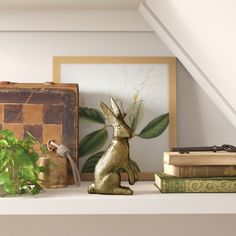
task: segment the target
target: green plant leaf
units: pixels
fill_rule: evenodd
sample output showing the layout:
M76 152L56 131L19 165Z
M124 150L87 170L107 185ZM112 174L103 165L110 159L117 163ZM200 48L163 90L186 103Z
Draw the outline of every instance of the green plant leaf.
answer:
M34 181L35 180L35 176L34 169L32 168L22 168L21 170L20 177L24 179L26 179L30 181Z
M9 145L7 141L8 140L2 139L0 141L0 146L3 147L8 147Z
M5 171L8 166L8 165L10 161L11 160L7 157L9 156L5 156L1 158L0 161L0 171Z
M131 111L128 113L126 117L127 117L129 125L133 133L135 132L143 117L143 112L144 104L143 100L139 100L139 101L133 103L132 106Z
M15 194L16 192L15 185L14 181L9 179L8 182L3 185L4 191L11 194Z
M46 145L40 145L40 149L43 155L46 157L47 153L47 149Z
M9 180L9 173L7 172L4 172L0 173L0 185L2 185L8 182Z
M39 143L38 142L35 138L30 132L26 131L26 134L25 141L27 138L28 142L29 142L33 144Z
M37 162L39 158L39 154L35 152L34 152L30 153L30 155L31 163L33 160L33 163L36 163Z
M44 173L49 174L49 172L48 167L43 166L39 166L41 167L37 167L39 168L39 172L43 172Z
M35 195L39 193L41 190L40 188L36 187L35 187L31 190L31 194Z
M102 129L98 130L91 133L87 135L80 141L79 148L79 157L82 157L93 153L99 150L106 142L108 138L108 133L105 127Z
M39 144L37 140L29 133L26 133L24 139L20 140L17 139L12 131L6 130L0 130L0 185L3 185L4 190L8 193L11 194L31 193L34 194L38 193L40 190L37 183L39 180L39 174L41 169L38 167L37 162L39 154L34 151L34 145L35 143ZM35 186L35 191L30 191L33 189L32 186Z
M43 190L39 184L35 183L34 184L30 190L30 193L34 195L37 194L42 190Z
M92 122L103 124L105 124L105 119L102 113L98 110L93 108L81 107L80 106L79 113L79 118L82 119Z
M7 130L0 130L0 136L5 136L3 137L12 136L15 134L11 131L6 129Z
M151 139L157 137L162 134L167 127L169 123L169 115L170 114L166 113L155 118L147 124L147 126L142 130L138 136L145 139Z
M29 155L25 150L19 150L21 149L17 150L16 151L14 155L14 161L16 166L25 167L23 168L27 167L29 168L32 167L33 169L33 163L34 159L33 158L31 159Z
M87 159L84 164L82 170L83 173L93 173L95 169L95 167L97 163L105 152L106 151L103 151L99 152L95 154L94 154Z

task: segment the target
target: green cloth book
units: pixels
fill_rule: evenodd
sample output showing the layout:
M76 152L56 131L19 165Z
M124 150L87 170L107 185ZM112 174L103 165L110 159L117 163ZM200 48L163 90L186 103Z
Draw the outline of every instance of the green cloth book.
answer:
M191 178L183 178L166 175L164 173L158 172L156 173L155 174L155 184L161 192L166 193L232 193L236 192L236 177L211 177L201 178L197 177Z

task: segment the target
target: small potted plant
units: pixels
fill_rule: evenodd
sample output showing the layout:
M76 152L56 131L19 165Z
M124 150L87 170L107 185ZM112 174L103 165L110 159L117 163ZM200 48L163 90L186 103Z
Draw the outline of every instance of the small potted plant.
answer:
M12 195L28 193L35 194L39 193L42 189L40 185L39 174L43 169L37 165L37 161L40 155L34 150L34 145L38 143L36 139L28 132L23 140L18 140L15 136L13 132L9 130L0 130L0 179L1 195L11 194ZM41 146L42 151L44 151L43 147Z

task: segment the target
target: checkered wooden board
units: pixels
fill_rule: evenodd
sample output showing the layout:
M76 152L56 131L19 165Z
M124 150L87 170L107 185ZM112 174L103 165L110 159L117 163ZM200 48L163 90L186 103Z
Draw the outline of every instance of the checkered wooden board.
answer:
M40 143L45 144L51 139L54 139L58 144L62 144L68 146L76 161L77 161L78 135L78 86L74 84L0 84L0 129L8 129L14 131L17 138L22 139L28 130Z
M62 135L63 125L63 105L53 105L31 104L12 104L0 104L0 128L5 129L14 130L15 134L18 139L22 139L25 135L27 131L31 133L40 143L46 144L49 139L55 139L57 143L61 143L65 141Z

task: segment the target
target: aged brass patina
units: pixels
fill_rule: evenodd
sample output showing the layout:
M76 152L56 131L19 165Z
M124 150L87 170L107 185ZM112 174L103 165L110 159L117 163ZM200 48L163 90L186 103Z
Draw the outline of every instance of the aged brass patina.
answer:
M111 106L112 110L108 108L105 104L101 102L101 107L106 119L110 121L114 131L113 138L112 142L104 154L98 162L95 168L94 177L94 183L90 185L88 189L88 193L93 194L105 194L128 195L132 195L133 191L129 187L121 186L121 182L120 171L123 170L128 173L128 178L129 184L133 185L138 179L138 175L131 161L129 154L129 144L128 140L132 137L132 133L130 129L126 123L125 124L124 118L118 106L112 98L111 100Z

